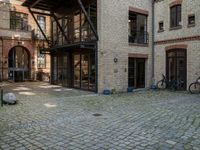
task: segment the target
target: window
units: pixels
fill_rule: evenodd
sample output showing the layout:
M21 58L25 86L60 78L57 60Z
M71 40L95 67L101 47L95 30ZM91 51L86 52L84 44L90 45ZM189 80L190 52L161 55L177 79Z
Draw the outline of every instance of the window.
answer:
M38 48L37 62L38 69L39 68L46 68L46 59L45 54L41 54Z
M159 30L157 31L164 31L164 22L162 21L160 22L159 23Z
M147 15L145 15L133 12L129 12L129 43L133 43L146 44L148 43L148 39L147 26Z
M79 11L75 13L74 16L74 39L75 41L79 41L80 39L80 28L81 22L80 24L81 20L81 17L80 19L81 15L80 11Z
M12 11L10 13L10 29L19 30L29 31L28 30L28 14L18 12Z
M37 16L37 19L40 26L45 33L46 27L46 18L43 16Z
M52 45L57 45L58 43L58 33L57 35L58 32L58 28L56 22L57 21L52 20L52 24L51 22L52 28L52 40L54 44Z
M43 16L37 16L37 20L40 26L44 33L46 32L46 18ZM38 34L39 38L43 38L42 34L39 28L38 29Z
M195 15L189 15L188 18L188 25L195 25Z
M181 25L181 5L177 5L170 8L170 26L171 28L176 27L182 26Z

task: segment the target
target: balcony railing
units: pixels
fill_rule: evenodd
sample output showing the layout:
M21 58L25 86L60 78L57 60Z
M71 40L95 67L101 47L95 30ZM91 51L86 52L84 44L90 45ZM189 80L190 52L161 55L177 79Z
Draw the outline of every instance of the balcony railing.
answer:
M130 35L129 36L129 43L144 44L148 44L148 39L149 37L148 32L144 31L132 31Z
M91 28L76 28L68 34L66 32L66 36L67 36L69 41L66 41L64 37L61 32L59 34L55 33L52 36L52 40L55 46L56 45L58 46L62 45L75 43L84 42L94 42L96 40L94 35L90 29Z

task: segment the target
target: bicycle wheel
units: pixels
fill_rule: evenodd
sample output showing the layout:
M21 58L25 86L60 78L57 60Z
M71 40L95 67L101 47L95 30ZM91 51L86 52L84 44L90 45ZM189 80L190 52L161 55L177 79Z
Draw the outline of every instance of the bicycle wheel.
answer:
M191 83L189 87L189 92L192 94L196 94L200 93L200 84L196 82L195 83Z
M165 82L162 80L157 83L157 88L160 89L165 89L166 87L166 82Z

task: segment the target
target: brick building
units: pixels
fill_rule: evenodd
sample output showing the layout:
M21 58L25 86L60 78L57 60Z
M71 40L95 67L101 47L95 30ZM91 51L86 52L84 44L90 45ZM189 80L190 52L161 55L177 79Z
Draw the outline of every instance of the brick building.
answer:
M155 78L157 82L161 78L162 73L166 75L170 80L174 79L183 83L183 90L186 90L191 82L194 82L199 75L200 77L200 11L199 13L200 7L200 0L194 0L190 1L186 0L160 0L155 3L155 17L154 21L155 25Z
M29 80L44 79L46 74L48 76L50 68L50 56L41 54L39 52L39 47L44 44L46 44L43 39L39 30L32 16L29 12L27 8L22 6L23 0L4 0L0 2L0 13L1 11L0 20L0 78L1 80L5 80L22 81ZM46 34L50 36L50 18L46 16L38 15L34 16L39 20L41 25L44 29Z
M121 91L126 91L128 87L141 88L147 88L161 79L161 75L165 74L169 80L175 80L180 81L183 85L180 90L185 90L192 81L200 74L199 52L199 21L200 13L198 13L198 7L200 2L197 0L190 1L184 0L151 0L147 1L135 0L86 0L66 1L62 0L56 1L57 5L53 2L49 0L25 0L24 6L30 7L30 10L35 9L52 12L43 14L52 17L51 44L50 48L43 48L41 51L51 53L51 82L57 84L61 84L65 86L70 87L101 92L106 89Z

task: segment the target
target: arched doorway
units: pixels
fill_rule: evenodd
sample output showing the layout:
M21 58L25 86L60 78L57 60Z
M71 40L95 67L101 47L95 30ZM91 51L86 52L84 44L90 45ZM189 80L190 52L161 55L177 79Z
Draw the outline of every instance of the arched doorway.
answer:
M28 50L21 46L17 46L15 47L14 47L10 50L8 55L9 57L9 75L8 75L10 80L12 80L16 82L22 82L22 81L30 79L30 55L28 51Z
M187 57L186 49L175 49L167 51L166 56L166 74L167 78L169 81L173 81L173 80L177 81L178 84L179 82L180 87L178 87L178 90L186 90L187 84Z

